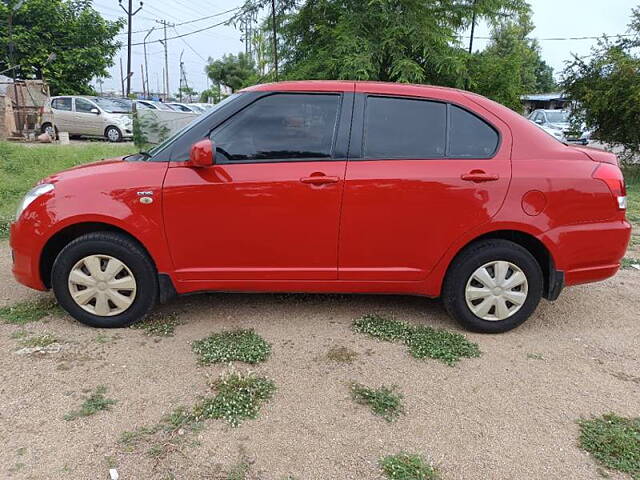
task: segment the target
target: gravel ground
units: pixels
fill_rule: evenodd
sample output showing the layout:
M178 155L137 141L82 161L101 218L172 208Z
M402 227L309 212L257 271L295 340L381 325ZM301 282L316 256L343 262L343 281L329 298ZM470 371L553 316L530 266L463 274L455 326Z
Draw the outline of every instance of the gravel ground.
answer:
M181 322L173 336L158 340L137 329L101 330L87 328L65 316L52 316L23 328L35 333L49 332L63 341L60 352L37 355L17 355L18 341L9 337L22 327L0 323L0 478L49 479L106 479L109 465L116 465L121 479L175 479L227 478L221 473L242 458L250 464L248 479L380 479L378 459L401 450L422 454L439 468L444 479L599 479L597 463L577 447L577 419L612 411L625 416L639 416L640 394L640 272L624 271L604 283L567 289L556 303L542 302L536 314L518 330L502 335L467 334L484 352L480 358L463 360L453 368L433 360L421 361L411 358L402 345L379 342L351 332L351 320L365 313L377 312L412 322L460 331L437 302L415 297L365 296L202 295L179 299L161 309L178 313ZM230 370L246 371L244 364L200 367L189 344L215 331L236 327L252 328L274 346L269 361L250 369L273 379L278 389L273 399L262 408L259 418L232 428L222 421L212 420L188 442L158 460L142 452L128 453L117 441L123 431L154 424L178 405L192 406L199 396L212 394L207 382ZM353 380L374 386L396 384L405 397L406 415L390 424L350 400L348 385ZM8 244L0 242L0 306L40 296L13 282ZM102 384L108 387L107 397L118 400L111 410L73 421L63 421L63 415L79 406L87 390ZM341 364L325 359L328 349L341 345L359 353L353 364ZM95 340L100 334L110 339L104 344ZM626 478L612 473L612 479Z

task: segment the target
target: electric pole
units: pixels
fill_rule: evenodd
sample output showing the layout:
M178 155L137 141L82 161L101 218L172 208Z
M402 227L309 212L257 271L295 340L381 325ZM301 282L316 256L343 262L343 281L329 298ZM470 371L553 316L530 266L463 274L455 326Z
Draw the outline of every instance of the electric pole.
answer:
M472 0L472 19L469 45L468 52L470 56L473 52L473 45L475 29L476 19L476 0ZM469 90L469 73L467 72L465 83L465 90Z
M130 92L131 81L130 80L133 73L131 70L131 63L132 57L131 53L132 35L132 17L136 14L142 9L143 3L141 0L139 6L135 11L133 11L132 0L128 0L128 10L122 4L122 0L119 0L120 7L124 10L128 17L128 30L127 34L128 38L127 49L127 73L126 94L127 98L129 96Z
M170 90L169 85L169 78L168 55L167 30L167 27L172 27L176 25L165 20L156 20L157 23L163 25L164 35L164 41L160 41L164 47L165 61L164 75L165 87L165 101L169 100L169 94Z
M276 0L272 0L272 28L273 36L274 62L275 80L278 81L278 63L277 40L276 17Z
M183 78L183 64L184 66L182 59L183 58L184 50L182 50L180 55L179 68L180 75L179 84L179 92L178 90L179 96L179 101L182 102L182 98Z
M146 41L155 28L156 27L152 27L145 36L143 40L144 58L145 71L146 81L146 90L148 96L150 94L149 81L148 65L147 58ZM143 86L144 84L144 78L143 80Z

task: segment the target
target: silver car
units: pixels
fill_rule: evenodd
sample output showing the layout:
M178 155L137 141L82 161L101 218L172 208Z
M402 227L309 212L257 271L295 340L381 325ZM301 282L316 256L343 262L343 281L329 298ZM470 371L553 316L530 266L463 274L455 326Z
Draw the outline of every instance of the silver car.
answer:
M570 119L571 112L564 110L549 110L539 109L533 111L527 118L555 137L562 141L582 143L584 145L589 144L590 134L583 128L577 130L571 126Z
M112 142L118 142L133 136L133 128L130 101L117 99L118 101L103 97L63 96L50 97L44 109L41 128L43 132L47 132L53 138L56 132L68 132L70 136L84 136L103 137Z

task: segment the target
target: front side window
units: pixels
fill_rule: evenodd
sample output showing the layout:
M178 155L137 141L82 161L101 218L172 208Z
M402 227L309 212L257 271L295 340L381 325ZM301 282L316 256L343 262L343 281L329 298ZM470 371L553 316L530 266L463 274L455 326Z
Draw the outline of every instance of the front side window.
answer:
M234 116L213 132L212 139L215 143L217 155L228 161L243 162L266 160L307 159L322 159L331 158L341 97L337 94L275 94L260 99Z
M91 109L95 109L96 107L90 102L84 99L80 98L76 98L75 101L76 112L83 113L91 113Z
M69 111L73 110L72 109L72 98L70 97L61 97L63 98L58 98L54 99L51 103L52 108L56 110Z
M449 140L447 156L462 158L486 158L492 156L497 149L499 141L498 133L489 125L486 122L475 115L461 108L454 105L450 105L449 134L448 136Z

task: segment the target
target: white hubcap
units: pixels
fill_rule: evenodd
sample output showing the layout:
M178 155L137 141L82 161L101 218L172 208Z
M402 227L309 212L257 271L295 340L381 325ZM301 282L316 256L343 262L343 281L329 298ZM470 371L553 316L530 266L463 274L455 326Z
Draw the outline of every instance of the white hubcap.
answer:
M465 291L466 303L470 310L479 318L489 321L500 321L508 318L517 312L526 301L528 290L527 278L521 269L512 263L505 261L494 261L486 264L477 269L468 280Z
M119 135L118 131L112 128L113 129L109 129L107 133L108 137L111 141L115 141L118 140L120 135Z
M107 255L90 255L77 262L70 272L68 280L69 291L74 301L82 308L92 314L99 316L112 316L120 314L127 310L134 302L136 295L137 287L135 279L129 268L122 261Z

